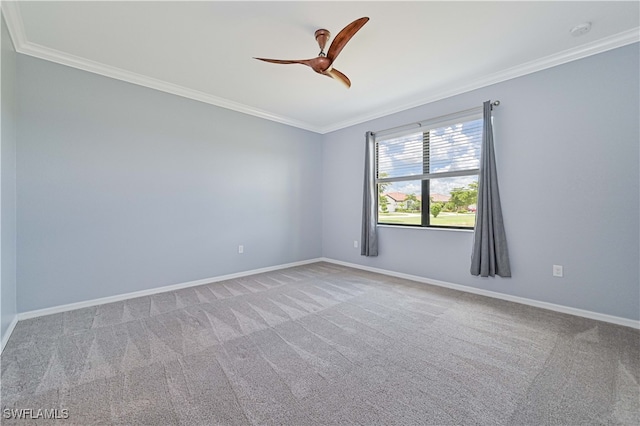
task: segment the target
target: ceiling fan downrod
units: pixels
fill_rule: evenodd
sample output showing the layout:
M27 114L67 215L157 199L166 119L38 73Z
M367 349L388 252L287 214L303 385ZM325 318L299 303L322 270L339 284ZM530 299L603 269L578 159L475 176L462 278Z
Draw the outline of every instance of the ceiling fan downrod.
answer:
M329 31L325 29L318 29L315 33L315 38L320 48L320 52L318 56L326 56L324 49L331 35Z

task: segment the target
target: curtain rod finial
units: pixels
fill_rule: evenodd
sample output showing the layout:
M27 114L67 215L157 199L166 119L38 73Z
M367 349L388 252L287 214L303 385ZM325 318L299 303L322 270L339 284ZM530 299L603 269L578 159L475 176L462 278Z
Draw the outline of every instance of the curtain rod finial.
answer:
M497 100L493 102L492 105L493 106L498 106L500 105L500 101L498 100Z

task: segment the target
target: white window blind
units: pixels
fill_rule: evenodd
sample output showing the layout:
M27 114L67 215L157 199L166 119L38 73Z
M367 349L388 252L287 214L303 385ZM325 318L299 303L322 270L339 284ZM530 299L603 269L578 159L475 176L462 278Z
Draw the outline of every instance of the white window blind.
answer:
M384 182L462 176L478 173L482 136L482 118L474 114L443 125L434 122L429 128L413 129L401 135L394 135L390 137L376 137L377 182Z

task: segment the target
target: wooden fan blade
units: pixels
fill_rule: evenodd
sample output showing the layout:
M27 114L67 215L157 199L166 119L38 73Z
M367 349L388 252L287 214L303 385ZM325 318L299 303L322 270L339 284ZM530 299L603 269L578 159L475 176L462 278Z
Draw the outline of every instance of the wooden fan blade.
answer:
M323 73L330 67L331 63L329 59L322 56L320 56L315 58L302 60L282 60L259 58L254 58L262 61L279 64L302 64L311 67L315 72L319 73Z
M255 59L266 62L280 64L301 64L309 66L311 66L311 61L309 60L280 60L274 59L260 58L254 57L254 59Z
M325 75L327 75L339 81L344 84L348 88L350 88L351 84L351 83L348 77L339 71L334 68L331 68L326 71L325 70Z
M369 18L368 17L364 17L356 20L351 23L341 30L337 35L332 42L327 54L327 58L332 62L333 62L347 43L364 25L368 22Z

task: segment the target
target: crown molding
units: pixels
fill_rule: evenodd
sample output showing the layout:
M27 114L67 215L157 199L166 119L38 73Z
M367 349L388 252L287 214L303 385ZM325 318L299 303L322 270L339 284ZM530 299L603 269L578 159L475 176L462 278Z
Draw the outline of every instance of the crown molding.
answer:
M2 8L10 35L14 43L16 52L26 55L123 81L145 87L243 113L290 126L299 128L321 134L321 129L308 123L288 117L276 114L203 92L104 64L57 50L28 41L17 2L2 2Z
M319 126L289 117L256 108L203 92L93 61L30 42L27 39L21 15L16 1L2 1L1 5L7 26L17 52L23 54L138 85L224 108L321 134L328 133L457 95L573 61L640 41L640 28L636 28L529 62L486 76L481 77L463 85L454 85L407 103L402 103L371 114L366 114L326 126Z
M532 61L486 76L477 79L463 85L454 85L438 92L398 106L379 111L373 114L359 116L353 119L340 122L330 126L323 127L320 132L324 134L410 109L416 107L505 81L540 71L627 45L640 41L640 28L635 28L630 30L589 43Z
M318 133L322 130L304 122L256 108L203 92L150 77L100 63L43 46L31 42L27 42L15 50L20 53L82 70L175 95L209 104L291 126Z
M5 1L0 1L0 8L5 19L6 24L16 52L19 46L26 44L26 33L23 25L23 21L16 1L9 2Z

